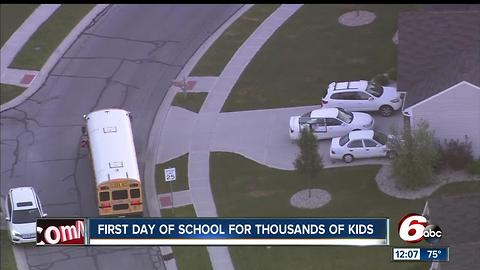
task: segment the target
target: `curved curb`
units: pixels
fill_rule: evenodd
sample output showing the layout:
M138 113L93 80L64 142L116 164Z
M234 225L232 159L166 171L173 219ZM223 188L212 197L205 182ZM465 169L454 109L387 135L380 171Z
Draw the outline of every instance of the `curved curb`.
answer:
M150 162L145 162L144 176L145 196L149 216L161 217L160 207L156 190L155 181L155 172L156 158L159 150L161 135L161 128L165 122L173 100L178 89L172 85L167 92L154 118L152 128L151 127L147 145L147 151L145 154L145 160ZM193 54L178 74L175 80L180 80L184 77L188 76L200 59L229 26L235 22L240 16L253 6L253 4L248 4L241 7L229 18L214 31ZM164 261L165 268L172 270L177 269L176 260L174 259L168 261ZM164 246L161 251L164 255L173 252L169 246Z
M146 160L150 160L153 162L146 162L145 167L144 176L146 188L145 190L147 198L149 214L155 216L160 216L160 207L158 203L154 177L155 173L156 158L159 150L159 143L161 136L160 127L163 127L167 115L170 110L170 105L175 95L178 91L177 87L171 86L160 106L154 119L154 123L151 129L147 146ZM238 9L235 14L223 23L195 52L190 58L175 79L179 80L188 75L192 71L194 67L212 44L221 36L225 30L254 4L248 4ZM152 199L157 203L151 205Z
M433 183L427 186L419 188L414 190L404 189L400 189L395 186L395 181L392 176L391 165L383 165L377 173L374 178L377 186L380 191L389 196L399 199L413 200L426 198L430 196L434 193L439 189L448 184L456 183L460 183L480 181L480 177L476 176L472 176L470 179L460 178L454 178L454 180L445 180L444 178L441 178L440 182ZM389 180L384 179L391 179L392 183L388 183ZM464 179L462 180L455 180L456 179Z
M54 51L43 66L37 76L29 87L23 91L20 95L9 101L4 104L0 105L0 112L13 108L19 105L38 91L45 82L48 76L53 69L61 58L77 39L81 34L90 24L93 21L110 5L108 4L98 4L75 26L67 36Z

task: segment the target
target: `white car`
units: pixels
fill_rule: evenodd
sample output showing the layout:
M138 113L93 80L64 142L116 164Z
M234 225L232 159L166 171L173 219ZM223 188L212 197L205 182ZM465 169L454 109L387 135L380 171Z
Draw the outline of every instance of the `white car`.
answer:
M299 139L301 130L304 128L310 128L313 132L317 139L325 139L342 136L353 130L372 129L374 125L374 119L369 114L357 112L348 112L340 108L323 108L321 109L314 110L301 116L292 116L290 119L290 130L289 134L291 139L294 140Z
M11 241L14 243L36 242L36 218L48 216L43 211L40 200L32 187L20 187L16 188L10 189L6 198L6 203L7 211L6 218L10 234Z
M358 158L385 157L392 158L395 154L392 150L388 148L387 143L390 137L380 132L369 130L361 130L357 131L353 131L341 137L333 138L331 142L330 151L330 159L343 159L347 164Z
M359 80L360 81L340 82L331 82L322 101L323 107L340 107L350 111L379 111L381 115L386 117L391 115L395 111L400 109L402 105L402 100L400 94L395 87L383 86L371 81Z

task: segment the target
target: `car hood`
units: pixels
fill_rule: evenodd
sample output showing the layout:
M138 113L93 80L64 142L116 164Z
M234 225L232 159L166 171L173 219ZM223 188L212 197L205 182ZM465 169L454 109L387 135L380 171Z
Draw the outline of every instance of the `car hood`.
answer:
M366 125L370 125L373 121L373 117L370 115L366 113L356 112L352 112L353 116L353 121L352 119L351 125L357 126L360 127Z
M36 222L31 222L33 223L25 223L17 224L11 223L11 229L23 235L26 234L36 234Z
M400 94L395 87L391 87L386 86L382 87L384 88L383 93L381 97L389 100L397 98L400 98Z

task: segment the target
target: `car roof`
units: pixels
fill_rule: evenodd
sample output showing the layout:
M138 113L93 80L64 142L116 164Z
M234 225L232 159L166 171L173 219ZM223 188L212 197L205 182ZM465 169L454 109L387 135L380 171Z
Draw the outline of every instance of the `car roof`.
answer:
M365 139L372 139L374 135L374 131L372 130L359 130L355 131L351 131L349 134L349 138L350 140Z
M322 118L336 118L338 115L338 109L336 108L323 108L321 109L313 110L311 113L310 117L315 118L319 117Z
M10 191L13 203L13 209L16 210L27 209L38 208L37 203L35 197L35 192L32 187L20 187L16 188L10 189ZM33 203L31 205L19 206L18 203L22 203L23 202L29 202Z
M368 82L367 80L360 80L356 81L336 82L329 83L328 91L336 91L334 92L340 91L338 92L345 91L359 90L363 91L367 88Z

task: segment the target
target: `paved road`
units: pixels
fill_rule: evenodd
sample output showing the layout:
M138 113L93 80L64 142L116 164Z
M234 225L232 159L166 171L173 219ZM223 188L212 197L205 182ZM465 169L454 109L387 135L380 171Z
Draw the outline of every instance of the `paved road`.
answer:
M149 132L156 112L171 82L188 59L208 36L240 7L239 5L151 5L129 6L115 5L85 31L63 57L38 92L19 106L1 113L1 193L3 197L10 186L33 186L38 192L50 216L97 216L92 168L86 152L79 148L80 128L83 124L82 115L96 109L111 107L120 107L132 112L135 141L141 172L145 165L144 155ZM158 267L158 249L141 247L136 248L78 247L65 249L55 248L35 248L26 246L25 251L30 269L119 269L154 269Z

